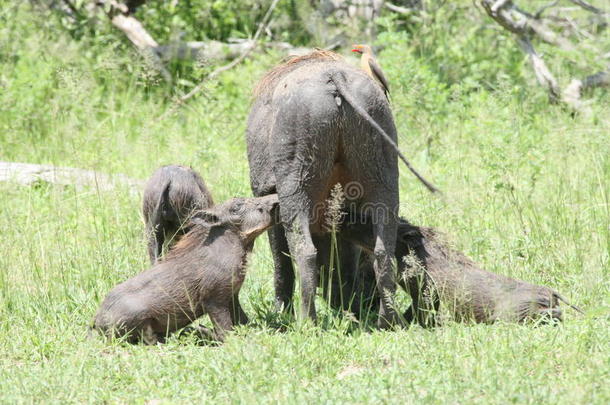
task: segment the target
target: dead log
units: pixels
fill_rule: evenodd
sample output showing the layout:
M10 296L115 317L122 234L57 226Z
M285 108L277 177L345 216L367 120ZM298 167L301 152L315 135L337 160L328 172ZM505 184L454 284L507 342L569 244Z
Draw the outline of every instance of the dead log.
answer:
M0 182L12 182L26 186L41 183L46 183L55 184L63 186L74 186L77 190L90 189L94 189L102 191L111 191L121 187L126 187L130 192L135 194L140 193L144 185L144 181L131 178L123 174L108 174L95 171L80 169L76 168L13 162L4 162L0 161Z

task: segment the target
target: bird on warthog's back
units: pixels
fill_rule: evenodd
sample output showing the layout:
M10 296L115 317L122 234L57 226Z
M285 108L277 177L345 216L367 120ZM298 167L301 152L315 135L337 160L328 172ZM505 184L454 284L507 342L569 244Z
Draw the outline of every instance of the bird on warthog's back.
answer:
M361 44L353 45L352 52L356 52L362 54L360 63L361 67L367 74L373 78L379 83L383 90L387 98L389 94L389 84L379 64L376 59L370 46Z

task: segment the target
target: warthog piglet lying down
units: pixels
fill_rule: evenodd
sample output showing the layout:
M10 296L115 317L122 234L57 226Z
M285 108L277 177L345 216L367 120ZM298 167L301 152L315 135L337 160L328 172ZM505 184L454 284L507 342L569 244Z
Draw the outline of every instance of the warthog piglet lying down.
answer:
M464 322L491 323L496 321L521 322L528 320L562 320L562 312L559 306L559 301L567 302L560 294L548 287L535 285L519 280L485 271L465 255L450 248L433 228L413 226L401 218L398 228L396 247L396 257L399 267L399 282L412 296L412 305L403 316L410 322L415 320L423 326L433 326L438 324L438 311L441 304L456 321ZM365 251L372 252L373 243L370 220L364 220L359 224L347 224L343 234L363 247ZM360 267L365 285L374 283L373 269L370 258L365 256ZM365 287L365 291L374 292L375 288ZM580 312L578 308L571 306Z
M213 322L215 338L221 342L226 332L238 323L246 323L247 319L239 303L238 294L245 277L246 256L251 252L255 238L274 224L275 210L278 204L277 194L258 198L234 198L218 206L205 211L193 218L190 232L181 239L164 258L151 268L116 286L104 299L95 317L93 327L108 337L125 337L130 342L142 341L148 344L163 342L168 335L207 313Z
M175 242L188 231L186 225L189 219L195 212L209 208L213 205L212 197L200 175L190 168L176 165L167 165L156 170L146 184L143 196L143 215L145 222L150 260L152 265L161 256L164 242L169 241Z

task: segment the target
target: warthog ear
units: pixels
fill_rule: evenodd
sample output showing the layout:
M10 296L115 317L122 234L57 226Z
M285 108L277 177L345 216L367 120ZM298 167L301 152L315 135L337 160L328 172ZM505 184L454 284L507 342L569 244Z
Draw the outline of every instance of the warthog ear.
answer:
M402 230L399 228L397 235L397 242L399 241L406 244L410 249L423 245L423 241L424 237L419 231L420 230L414 229Z
M408 232L401 232L400 229L398 233L397 231L397 241L399 241L403 243L407 243L414 237Z
M211 225L215 225L219 223L220 223L220 219L217 214L211 211L205 210L202 211L201 210L197 216L200 220L201 220L207 224Z

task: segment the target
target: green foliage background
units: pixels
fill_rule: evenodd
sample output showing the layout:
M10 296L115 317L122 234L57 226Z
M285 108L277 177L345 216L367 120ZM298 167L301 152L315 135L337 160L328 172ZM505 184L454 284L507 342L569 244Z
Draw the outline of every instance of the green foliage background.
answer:
M468 2L447 2L416 17L402 18L387 13L378 21L378 57L392 86L392 103L403 152L447 194L444 202L431 196L405 170L401 175L401 213L415 223L438 227L449 235L453 243L491 271L554 287L587 312L583 318L567 309L563 326L538 328L507 324L489 326L452 324L433 330L372 331L327 308L320 299L321 321L317 327L289 322L286 331L276 329L281 320L272 309L272 263L264 235L257 243L241 297L254 323L240 329L221 347L199 347L190 337L157 347L132 346L86 339L87 327L101 299L113 286L147 267L139 197L121 189L109 193L40 183L29 187L0 182L0 402L25 402L241 402L540 403L545 402L606 403L610 400L610 288L608 276L610 247L610 105L607 91L589 93L591 113L574 115L558 105L550 104L513 39ZM73 166L145 179L159 165L173 163L189 164L202 173L218 202L236 195L250 196L244 134L253 83L285 55L259 52L207 85L201 95L161 120L176 95L186 91L212 67L176 67L172 72L184 82L170 89L118 33L103 23L74 25L40 5L0 0L0 160ZM183 34L185 41L250 36L269 2L190 1L154 2L140 9L137 14L161 43ZM591 54L581 58L549 52L543 54L564 86L572 75L583 76L597 63ZM317 45L296 21L273 34L297 44ZM293 2L283 1L277 12L278 21L290 20ZM609 34L602 34L596 45L609 49Z

